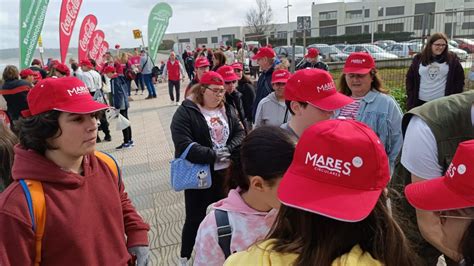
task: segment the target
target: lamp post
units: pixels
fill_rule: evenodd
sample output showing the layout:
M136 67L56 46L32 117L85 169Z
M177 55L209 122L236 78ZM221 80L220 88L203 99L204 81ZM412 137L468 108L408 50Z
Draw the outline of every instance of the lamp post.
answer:
M287 4L284 8L288 9L287 10L287 46L290 46L291 45L290 36L290 27L289 22L290 24L289 8L293 6L289 4L289 0L287 0Z

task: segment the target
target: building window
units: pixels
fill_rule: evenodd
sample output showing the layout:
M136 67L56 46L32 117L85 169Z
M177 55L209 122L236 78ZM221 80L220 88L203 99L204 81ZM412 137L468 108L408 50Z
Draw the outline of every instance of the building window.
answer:
M346 11L346 19L350 19L361 18L362 16L362 10L353 10L351 11Z
M435 8L436 4L435 2L431 2L429 3L425 3L415 4L415 15L435 12ZM422 30L423 26L423 16L419 15L414 17L414 30ZM436 16L430 16L430 20L429 22L432 30L434 27L434 17Z
M181 43L189 43L190 41L190 39L188 38L184 39L178 39L178 42Z
M214 43L218 43L218 37L211 37L211 43L216 44Z
M365 8L364 13L365 18L369 18L370 16L370 9L366 9Z
M345 29L345 33L346 35L350 35L361 34L362 32L362 26L346 26Z
M466 22L462 24L462 29L465 30L470 30L474 29L474 22Z
M388 32L403 32L404 28L404 23L387 23L385 26L385 31Z
M467 2L465 3L470 2L474 2L474 0L464 0L464 2Z
M464 11L464 16L474 16L474 10L467 10L469 11Z
M330 20L337 19L337 11L329 11L327 12L320 12L319 15L319 20Z
M386 10L386 16L405 15L404 14L404 6L398 6L394 7L387 7Z
M203 37L201 38L196 38L195 40L196 46L203 44L207 44L208 43L208 39L207 37Z
M383 26L385 25L381 24L378 24L377 27L377 32L383 32L384 31L384 27Z
M369 33L369 25L364 25L364 33Z
M384 15L384 8L383 7L379 7L378 11L378 15L379 17L383 17Z
M320 34L318 35L323 36L330 36L337 35L337 20L335 19L336 20L331 20L319 21L319 22L320 30L319 28Z
M286 39L287 37L287 32L285 31L279 31L275 33L275 37L278 39Z

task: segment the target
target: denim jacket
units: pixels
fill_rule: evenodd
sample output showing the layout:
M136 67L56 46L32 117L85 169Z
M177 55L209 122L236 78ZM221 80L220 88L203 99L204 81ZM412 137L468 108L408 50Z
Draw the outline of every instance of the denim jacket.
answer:
M367 124L378 136L384 145L389 160L391 174L393 172L395 161L401 149L403 142L402 129L401 131L402 112L397 102L390 96L371 89L365 97L361 99L360 106L356 120ZM335 117L339 117L340 110L335 111Z

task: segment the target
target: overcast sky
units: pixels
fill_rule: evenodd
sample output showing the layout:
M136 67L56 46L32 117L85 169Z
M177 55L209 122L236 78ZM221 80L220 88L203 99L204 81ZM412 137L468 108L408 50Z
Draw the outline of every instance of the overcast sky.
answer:
M74 30L71 40L70 47L77 47L78 34L83 18L89 14L94 14L98 20L98 28L104 31L106 39L112 48L117 43L124 47L139 47L139 40L133 40L132 29L141 29L146 35L148 15L152 7L160 1L152 0L84 0ZM215 29L219 27L237 26L245 24L245 15L248 10L255 5L255 0L167 0L174 11L166 33L172 33ZM19 22L19 0L0 0L0 49L11 48L18 48ZM42 33L44 48L59 48L59 40L58 25L61 0L50 0ZM296 21L296 16L310 16L312 0L290 0L290 21ZM283 23L287 21L286 4L288 0L268 0L273 10L274 16L273 23ZM339 2L336 0L315 0L319 3L326 2Z

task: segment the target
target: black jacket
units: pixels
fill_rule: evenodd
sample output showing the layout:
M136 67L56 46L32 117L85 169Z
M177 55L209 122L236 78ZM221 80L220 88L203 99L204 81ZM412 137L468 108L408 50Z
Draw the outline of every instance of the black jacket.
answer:
M238 118L243 125L244 129L247 133L248 130L246 122L245 113L243 107L242 99L242 95L238 90L234 90L231 94L225 93L226 103L233 107L236 112L237 112Z
M7 103L8 113L12 120L18 120L20 116L22 110L28 109L27 98L28 91L32 86L28 81L22 80L14 79L16 80L6 80L2 88L2 93Z
M271 80L272 80L272 75L274 71L274 67L272 67L267 70L262 72L257 82L256 93L255 100L252 106L252 118L254 119L255 117L257 108L260 101L273 91ZM251 121L254 122L254 120Z
M243 108L246 120L249 122L253 121L252 112L252 106L256 96L255 93L255 89L251 83L250 83L239 81L239 85L238 83L237 89L242 95L241 99L242 99Z
M315 68L324 70L329 71L329 69L328 65L323 62L319 61L315 63L307 62L309 61L304 60L303 63L297 66L297 70L299 70L309 68Z
M445 92L445 96L457 93L463 92L465 78L464 71L459 59L456 54L450 52L450 55L448 56L447 63L449 68L447 76ZM414 58L410 67L406 75L406 88L407 98L406 102L407 106L407 111L411 109L418 106L417 101L419 97L420 80L419 69L421 63L421 54L417 54Z
M185 99L174 114L170 127L173 141L175 148L175 158L178 158L184 151L190 143L195 142L198 144L193 145L188 154L186 159L193 163L208 164L212 167L215 161L216 154L212 147L212 142L209 131L208 125L198 107L192 100ZM230 106L225 103L225 107L228 121L230 134L227 143L227 147L231 153L235 155L239 151L240 145L245 135L244 130L236 114Z

